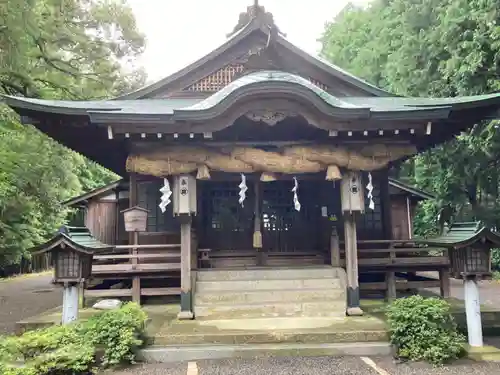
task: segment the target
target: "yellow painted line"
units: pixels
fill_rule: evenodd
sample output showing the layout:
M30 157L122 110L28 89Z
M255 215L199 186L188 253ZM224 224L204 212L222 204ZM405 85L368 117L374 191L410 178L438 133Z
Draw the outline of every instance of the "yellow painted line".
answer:
M198 367L196 362L188 362L187 373L187 375L197 375L199 374Z
M388 372L378 366L374 361L367 357L360 357L361 360L366 364L376 371L379 375L390 375Z

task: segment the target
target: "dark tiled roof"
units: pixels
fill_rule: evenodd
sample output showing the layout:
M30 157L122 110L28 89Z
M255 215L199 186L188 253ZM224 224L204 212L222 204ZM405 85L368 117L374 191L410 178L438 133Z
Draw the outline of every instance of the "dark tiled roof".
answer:
M500 235L499 233L488 228L479 222L463 222L459 223L454 223L449 229L445 229L444 233L437 237L422 241L427 244L435 246L442 246L450 248L460 248L470 246L476 242L487 241L492 243L497 246L500 245Z
M448 98L355 97L336 97L323 90L306 79L297 75L280 71L260 71L240 77L218 92L205 99L152 99L130 100L88 101L58 101L4 96L6 103L12 107L51 113L82 115L88 115L92 122L100 123L129 118L143 119L150 122L156 119L183 120L196 117L204 113L209 117L213 116L216 107L223 106L225 102L238 97L243 93L252 93L254 89L278 90L290 92L297 90L314 102L322 105L325 113L342 117L384 120L390 118L402 120L412 118L420 118L447 119L452 111L496 104L500 104L500 93L476 96Z
M86 253L94 253L100 251L109 250L113 248L113 246L102 243L92 236L88 228L84 227L77 227L63 226L50 240L29 250L33 253L41 253L49 251L54 248L61 245L63 243L72 249Z

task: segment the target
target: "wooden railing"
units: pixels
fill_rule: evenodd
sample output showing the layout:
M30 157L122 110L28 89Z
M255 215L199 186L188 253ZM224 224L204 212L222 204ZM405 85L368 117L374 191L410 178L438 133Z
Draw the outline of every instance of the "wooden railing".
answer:
M388 299L395 299L397 290L439 287L442 297L449 297L450 291L449 269L450 265L449 257L445 248L428 247L414 240L357 240L358 250L358 268L361 273L385 273L385 281L379 282L367 282L360 284L361 290L385 290ZM416 273L420 271L438 271L439 280L420 278L416 277ZM346 263L345 258L344 243L339 241L339 251L340 265L344 267ZM396 273L406 273L408 278L403 282L396 282Z

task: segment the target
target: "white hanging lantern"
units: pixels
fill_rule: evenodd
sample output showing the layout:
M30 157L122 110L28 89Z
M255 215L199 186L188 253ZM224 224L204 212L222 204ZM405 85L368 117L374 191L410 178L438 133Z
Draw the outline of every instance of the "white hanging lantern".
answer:
M243 208L244 206L244 202L246 198L246 192L248 189L247 185L246 184L246 176L243 174L241 174L241 182L239 185L240 190L239 195L239 203Z
M162 194L161 199L159 206L163 214L166 212L166 208L171 202L170 198L172 194L172 193L169 182L167 178L165 178L164 181L164 186L159 190Z
M298 198L298 182L295 176L294 179L294 188L291 190L294 194L293 198L294 206L294 207L296 211L300 211L301 207L301 205Z

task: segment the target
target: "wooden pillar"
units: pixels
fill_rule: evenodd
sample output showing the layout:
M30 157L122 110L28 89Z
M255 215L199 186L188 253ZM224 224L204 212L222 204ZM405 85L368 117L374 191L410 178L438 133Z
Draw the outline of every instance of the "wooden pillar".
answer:
M192 237L191 229L192 225L192 216L183 214L179 216L181 224L180 232L181 230L181 310L178 315L178 319L183 320L189 320L195 318L192 309L192 275L191 275Z
M356 229L355 212L344 212L344 219L345 241L346 272L347 274L347 315L352 316L360 316L364 314L360 306L360 295L359 291L358 268L357 236Z
M440 289L440 293L442 298L450 298L450 287L451 289L450 282L450 273L448 269L441 269L439 271Z
M131 173L129 181L129 207L133 207L137 206L138 202L138 191L137 176L135 173ZM135 275L132 279L132 301L141 304L141 283L139 275ZM138 232L129 233L129 243L133 245L138 245L139 243ZM132 269L136 269L138 262L138 258L133 256L132 261ZM132 255L138 256L138 249L134 247L130 250Z
M340 254L340 250L339 239L337 229L334 225L332 229L330 240L331 265L334 267L341 267Z
M263 245L262 242L262 222L261 224L262 216L262 188L260 180L256 178L254 185L255 202L254 203L254 223L253 246L257 253L256 256L256 262L258 266L262 266L264 263L264 254L262 250Z

